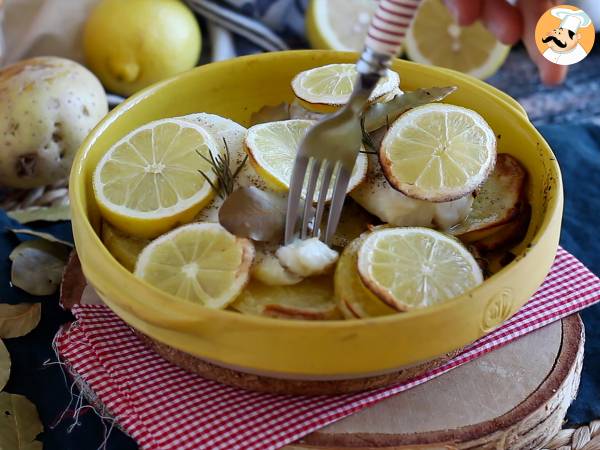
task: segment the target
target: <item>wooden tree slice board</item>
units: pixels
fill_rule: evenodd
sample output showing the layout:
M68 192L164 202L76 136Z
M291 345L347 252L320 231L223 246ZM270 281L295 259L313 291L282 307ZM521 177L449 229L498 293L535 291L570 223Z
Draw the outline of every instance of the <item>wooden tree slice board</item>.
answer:
M584 329L579 316L574 315L530 334L433 380L377 404L309 435L296 444L286 446L284 450L386 450L412 448L440 449L445 448L476 449L525 449L540 448L560 430L567 410L577 393L583 358ZM68 308L83 296L84 301L94 301L94 295L89 293L75 257L75 264L71 261L62 287L61 302ZM95 394L79 378L78 382L92 404L104 409ZM249 375L235 372L235 376L243 379ZM268 382L263 378L260 383Z
M568 408L575 397L579 383L583 357L584 330L581 320L575 315L541 329L435 379L375 405L307 436L301 443L286 447L286 450L340 450L344 449L362 450L412 448L490 448L515 449L540 448L560 430Z

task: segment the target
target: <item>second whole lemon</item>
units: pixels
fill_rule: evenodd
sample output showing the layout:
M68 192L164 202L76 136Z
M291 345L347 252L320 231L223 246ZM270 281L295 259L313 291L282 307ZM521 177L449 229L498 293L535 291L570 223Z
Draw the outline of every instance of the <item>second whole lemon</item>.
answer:
M128 96L156 82L193 68L199 59L201 47L201 35L199 26L192 12L179 0L101 0L89 16L84 29L84 48L87 66L97 75L108 90L121 95Z

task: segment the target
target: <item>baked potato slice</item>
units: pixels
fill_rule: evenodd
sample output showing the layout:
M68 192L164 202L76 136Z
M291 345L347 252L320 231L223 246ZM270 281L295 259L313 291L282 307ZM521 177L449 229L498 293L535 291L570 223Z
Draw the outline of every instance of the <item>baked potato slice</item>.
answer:
M526 203L516 218L505 224L493 228L494 233L480 240L473 243L476 248L483 252L491 252L517 243L525 237L529 226L531 215L531 207Z
M285 286L269 286L254 280L250 282L232 305L231 308L243 314L255 315L288 319L311 320L330 320L343 318L334 299L333 281L331 276L309 277L296 284Z
M516 218L521 210L523 203L526 199L525 189L527 178L527 173L523 166L513 157L507 154L498 154L494 170L485 182L479 189L472 205L471 210L465 220L449 230L450 234L461 237L464 242L472 242L481 240L495 233L494 228L507 223Z

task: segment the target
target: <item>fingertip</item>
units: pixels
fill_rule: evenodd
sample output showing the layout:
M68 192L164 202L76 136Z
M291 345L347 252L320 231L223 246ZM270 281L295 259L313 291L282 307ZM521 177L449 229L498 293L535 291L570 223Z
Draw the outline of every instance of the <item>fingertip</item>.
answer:
M523 23L522 19L519 14L513 17L506 18L502 26L493 27L492 31L500 42L506 45L513 45L520 41L522 35L523 29Z
M556 86L562 84L566 78L568 70L568 67L554 64L550 62L544 60L544 62L540 62L539 67L540 77L543 84L549 86Z
M523 33L523 19L518 9L503 0L483 0L482 14L482 18L486 26L496 37L502 43L508 45L512 45L519 41Z
M446 6L457 22L461 26L467 26L471 25L480 18L481 12L481 0L443 0Z

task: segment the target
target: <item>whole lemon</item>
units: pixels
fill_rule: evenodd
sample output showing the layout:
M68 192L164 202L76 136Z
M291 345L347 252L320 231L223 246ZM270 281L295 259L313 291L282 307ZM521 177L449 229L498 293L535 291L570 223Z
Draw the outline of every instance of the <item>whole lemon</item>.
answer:
M180 0L101 0L91 13L86 23L84 31L84 48L87 65L100 79L106 88L115 93L127 96L154 83L194 67L199 59L201 47L201 35L199 26L192 12Z

